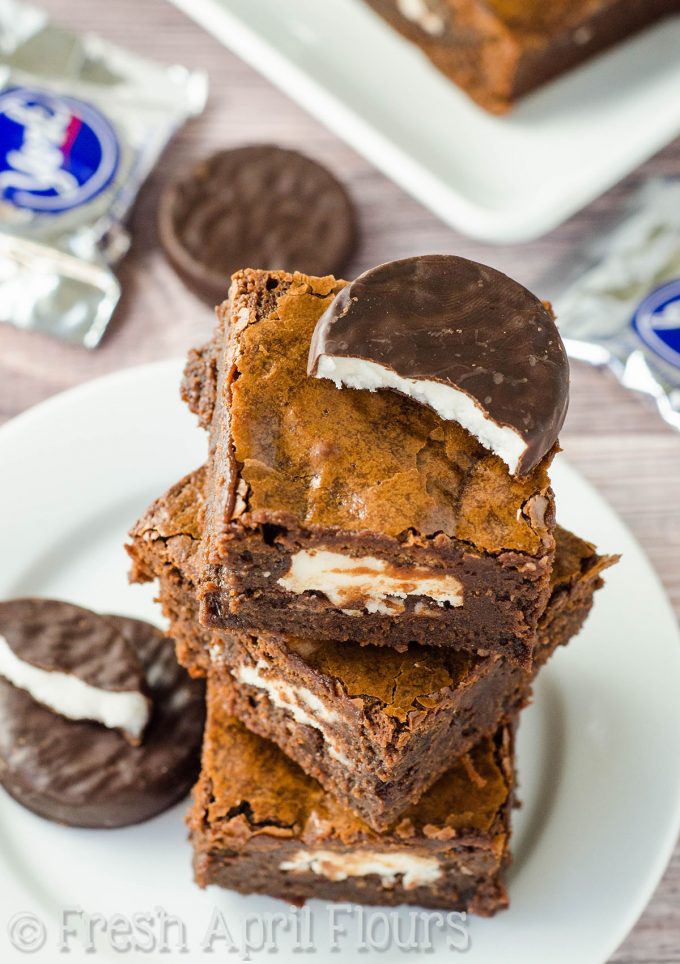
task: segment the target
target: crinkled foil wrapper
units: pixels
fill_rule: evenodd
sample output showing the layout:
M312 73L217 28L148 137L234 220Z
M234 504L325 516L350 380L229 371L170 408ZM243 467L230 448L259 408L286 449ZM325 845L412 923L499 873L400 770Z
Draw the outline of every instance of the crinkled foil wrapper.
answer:
M680 430L680 180L655 178L645 181L626 203L624 211L600 232L595 234L572 256L551 270L550 274L536 285L536 290L552 301L569 356L599 366L608 366L627 388L651 397L665 421Z
M126 51L94 35L77 35L51 25L43 11L12 0L0 0L0 319L21 328L42 331L90 348L98 344L120 297L120 285L112 269L129 248L129 236L123 224L139 190L174 131L190 116L199 113L206 103L207 79L203 72L156 64Z

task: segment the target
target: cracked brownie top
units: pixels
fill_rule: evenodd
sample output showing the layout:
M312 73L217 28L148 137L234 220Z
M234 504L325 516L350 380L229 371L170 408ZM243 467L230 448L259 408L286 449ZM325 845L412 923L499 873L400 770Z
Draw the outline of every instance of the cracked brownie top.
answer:
M211 780L212 793L206 816L211 826L223 820L242 825L243 833L265 833L281 837L299 833L310 839L333 835L348 843L357 838L380 838L360 818L338 806L314 779L306 775L275 746L251 733L227 712L218 686L208 689L208 718L203 749L203 775ZM492 829L499 812L510 798L512 777L504 765L503 756L509 747L500 747L495 739L487 738L463 757L413 806L406 810L395 829L405 839L416 834L437 839L447 839L465 831L487 832ZM253 779L259 774L266 774L266 780Z
M374 700L387 715L402 723L406 723L414 713L438 706L438 693L445 688L453 689L464 680L478 660L474 655L462 651L444 652L413 645L404 653L385 648L376 653L372 649L353 647L327 640L319 641L287 637L286 642L288 648L299 655L309 666L344 690L349 697Z
M218 425L213 418L212 435L218 459L217 475L224 475L229 494L223 500L226 522L240 516L243 523L274 521L306 527L328 527L346 531L366 531L397 538L427 538L442 533L490 553L512 550L538 556L553 549L554 513L548 471L553 451L526 477L513 479L504 463L459 426L413 400L388 391L338 390L332 383L307 376L307 355L316 322L345 283L331 278L313 278L300 274L246 270L234 275L229 301L220 306L216 346L204 352L205 379L215 372L215 353L226 338L226 349L216 357L225 379L216 391L226 393ZM197 404L196 358L191 360L184 393ZM202 399L211 398L212 385L206 385Z
M289 636L278 638L277 645L285 647L325 678L330 687L339 686L349 698L359 697L373 701L399 724L408 726L412 713L418 714L436 704L439 692L448 687L453 689L466 679L479 659L473 653L426 648L413 644L404 653L382 648L350 646L346 643ZM180 571L186 592L195 592L198 575L198 557L203 536L202 511L205 497L206 471L204 467L182 479L148 509L131 532L133 542L128 548L133 560L132 580L145 581L159 575L165 566ZM601 585L601 572L615 561L614 557L599 556L593 546L567 530L556 526L557 551L550 579L551 601L539 625L539 640L552 652L555 633L561 642L560 627L552 625L562 597L567 604L572 592L585 596L589 607L593 591ZM585 604L579 596L575 603Z

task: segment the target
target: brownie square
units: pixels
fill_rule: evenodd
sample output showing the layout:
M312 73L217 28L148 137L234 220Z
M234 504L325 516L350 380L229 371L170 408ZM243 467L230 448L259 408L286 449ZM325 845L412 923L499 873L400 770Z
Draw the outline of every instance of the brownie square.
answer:
M186 476L151 504L129 533L131 540L125 547L131 560L129 579L131 583L144 583L159 579L161 592L157 600L161 603L163 613L181 634L181 639L175 639L177 660L194 677L207 677L210 664L210 650L213 631L200 625L198 619L198 587L201 573L200 548L203 532L203 509L207 469L203 467Z
M273 741L344 806L354 810L375 830L383 830L438 779L452 761L521 708L528 698L531 675L511 661L494 656L482 657L461 651L411 645L404 654L388 649L275 635L209 631L199 625L196 585L201 528L201 501L205 469L181 481L153 505L134 530L131 551L136 559L135 579L161 578L160 599L170 622L180 661L195 675L212 673L214 687L230 710L254 732ZM590 609L594 592L602 583L601 572L613 560L598 556L592 546L558 527L556 562L553 570L551 599L540 623L534 670L579 630Z
M235 274L228 301L218 309L219 323L212 344L189 358L184 394L204 425L210 424L211 449L201 590L201 622L217 628L262 631L406 648L410 642L502 654L529 666L537 621L547 602L554 549L554 505L548 475L552 451L526 477L511 477L505 464L456 423L441 419L434 411L396 393L336 389L332 382L307 376L307 354L317 320L344 284L333 279L250 270Z
M491 915L508 905L502 874L509 859L510 817L513 794L513 751L511 726L502 727L494 737L486 738L450 768L416 806L410 808L395 825L380 835L339 804L276 747L249 731L228 713L220 694L210 682L201 776L194 792L193 807L188 820L193 848L195 877L200 887L214 884L244 893L263 893L295 903L311 898L383 905L411 904Z
M467 92L470 97L487 110L497 113L507 111L517 99L572 67L666 15L680 11L679 0L574 0L555 2L524 0L520 3L503 0L365 0L373 9L424 52L437 68Z

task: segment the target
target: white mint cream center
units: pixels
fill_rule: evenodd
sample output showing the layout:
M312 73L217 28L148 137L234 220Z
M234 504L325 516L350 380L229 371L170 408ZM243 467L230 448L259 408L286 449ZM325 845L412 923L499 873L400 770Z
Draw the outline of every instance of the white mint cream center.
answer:
M319 730L324 738L329 754L343 765L350 766L350 760L332 745L323 723L331 724L337 721L339 715L334 711L329 709L312 691L305 687L294 687L282 681L271 680L265 674L270 667L266 660L259 660L255 666L242 666L235 670L230 671L239 682L258 688L266 692L271 703L276 707L290 714L296 722Z
M339 388L344 385L351 388L373 391L386 388L395 390L433 409L445 420L456 422L478 439L483 446L497 455L506 463L511 473L516 473L522 456L526 449L526 443L520 434L510 427L501 425L488 416L465 392L437 381L402 377L391 369L371 361L349 357L321 355L317 364L316 377L330 379Z
M330 603L353 615L360 615L364 609L370 613L393 614L404 610L404 598L408 596L425 596L441 606L447 603L453 607L463 606L463 589L461 583L451 575L435 575L429 569L397 567L377 557L352 557L339 553L319 549L299 550L292 557L288 573L277 581L279 585L291 592L317 591L323 593Z
M64 717L74 720L91 720L112 728L125 731L138 741L149 719L149 703L142 693L134 691L107 691L92 686L75 676L61 672L44 670L19 659L4 637L0 635L0 674L14 686L27 692L38 702Z
M297 722L320 729L319 718L329 723L335 722L338 718L337 712L328 709L322 701L311 691L304 687L292 687L281 681L276 682L267 678L263 673L269 668L269 664L264 660L259 660L255 666L241 666L236 674L239 681L266 691L270 700L274 705L291 713ZM315 716L309 714L300 704L305 703Z
M433 883L440 878L442 873L438 860L434 858L418 856L402 852L355 851L351 853L339 853L328 850L300 850L290 859L279 864L282 871L302 872L309 871L333 881L343 881L350 877L364 877L372 874L380 876L383 888L390 889L396 884L398 875L402 877L402 887L406 890Z
M443 18L428 7L426 0L396 0L397 7L402 16L418 25L426 32L433 36L441 35L444 31L445 25Z

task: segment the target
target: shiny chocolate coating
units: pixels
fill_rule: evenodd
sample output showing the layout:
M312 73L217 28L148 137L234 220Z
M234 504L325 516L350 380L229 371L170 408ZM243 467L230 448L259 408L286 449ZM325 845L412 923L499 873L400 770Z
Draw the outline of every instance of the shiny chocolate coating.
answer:
M72 675L93 688L114 692L146 692L144 673L139 657L115 624L94 612L63 601L43 598L23 598L0 602L0 635L4 637L17 658L41 670Z
M18 802L43 817L65 825L92 828L114 828L142 822L167 809L185 796L197 776L204 717L204 690L201 682L190 678L176 662L172 643L157 628L138 620L115 616L98 618L122 635L141 662L154 708L141 746L131 746L121 734L95 722L67 719L36 702L29 694L0 677L0 783Z
M212 306L226 299L231 274L245 267L286 269L314 275L336 274L343 268L356 243L357 230L353 204L345 188L324 166L297 152L266 144L219 151L199 162L165 190L159 208L159 235L167 256L184 281Z
M555 445L568 405L569 368L566 353L550 309L525 288L497 270L460 257L444 255L428 255L391 262L365 272L338 294L317 324L310 347L309 372L315 373L321 355L362 359L390 369L403 378L441 383L468 395L480 410L495 423L511 429L521 437L525 447L518 465L517 475L527 475Z

